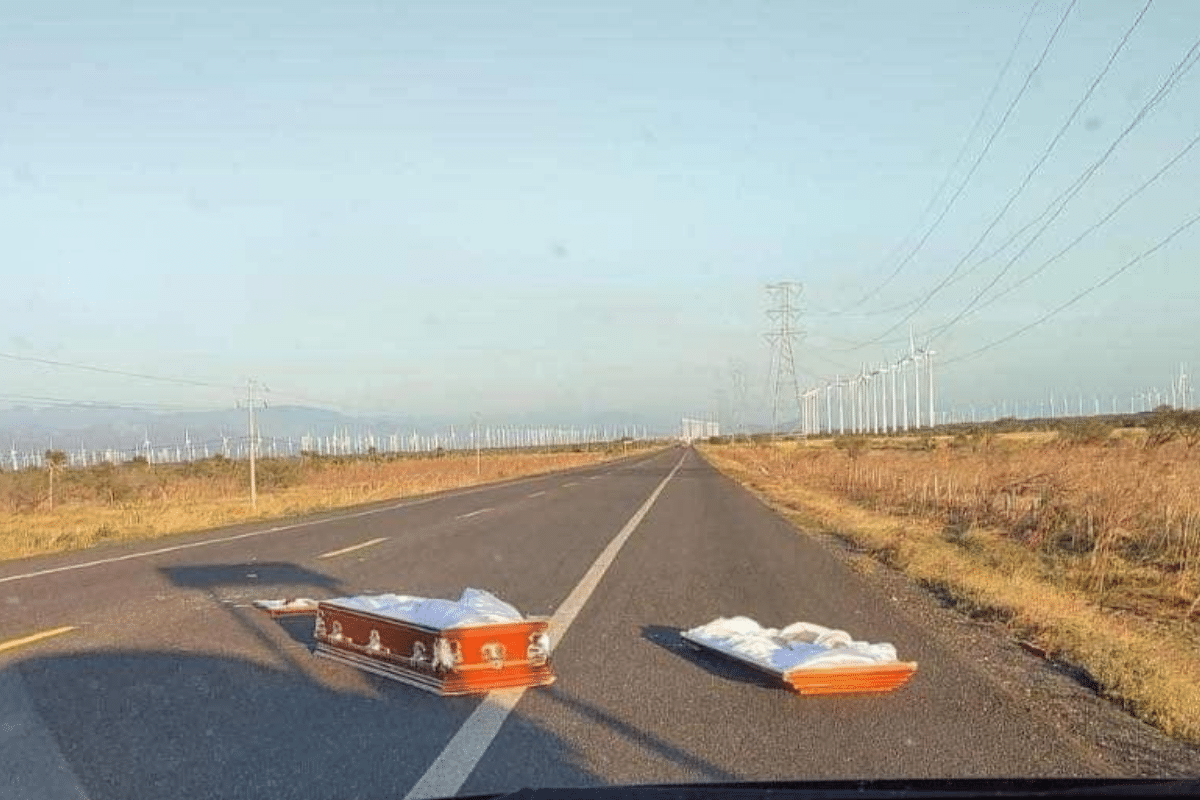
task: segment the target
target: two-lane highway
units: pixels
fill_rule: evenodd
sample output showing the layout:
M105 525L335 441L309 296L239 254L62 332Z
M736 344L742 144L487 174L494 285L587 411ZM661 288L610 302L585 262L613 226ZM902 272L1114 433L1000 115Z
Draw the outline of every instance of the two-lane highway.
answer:
M686 449L676 448L648 457L281 524L251 526L162 542L10 563L0 568L0 717L0 796L126 798L173 796L252 797L395 797L497 791L527 786L763 779L1104 774L1102 762L1047 717L994 686L966 653L948 651L891 606L887 597ZM467 585L488 589L530 614L553 616L557 681L552 687L479 698L442 698L311 656L311 619L272 620L251 607L253 599L379 592L454 597ZM801 698L680 646L678 630L737 613L777 626L802 619L847 629L857 638L891 641L921 668L909 687L888 696Z

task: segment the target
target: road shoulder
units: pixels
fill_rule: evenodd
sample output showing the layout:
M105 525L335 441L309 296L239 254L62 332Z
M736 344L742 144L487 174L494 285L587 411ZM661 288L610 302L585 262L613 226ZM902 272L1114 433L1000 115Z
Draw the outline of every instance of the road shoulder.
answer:
M972 619L903 573L855 549L843 539L814 527L803 513L776 502L755 487L747 485L705 458L706 462L736 482L791 525L797 534L818 542L852 571L869 574L901 614L929 633L930 638L949 651L973 654L973 658L963 660L1001 691L1023 703L1037 707L1066 734L1078 740L1116 774L1132 777L1193 777L1200 773L1200 748L1172 738L1131 715L1097 693L1085 674L1070 665L1040 657L1024 649L1003 622Z

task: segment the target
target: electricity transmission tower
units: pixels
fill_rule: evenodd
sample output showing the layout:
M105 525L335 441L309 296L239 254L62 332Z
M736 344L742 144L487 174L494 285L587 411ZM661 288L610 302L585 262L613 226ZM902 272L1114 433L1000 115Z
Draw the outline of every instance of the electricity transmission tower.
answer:
M799 326L799 300L803 290L802 283L791 281L784 281L766 285L766 289L769 305L766 315L772 324L772 329L765 334L771 345L772 359L770 375L772 404L772 436L778 431L781 406L781 393L787 392L798 420L801 416L801 397L795 368L794 345L804 333Z

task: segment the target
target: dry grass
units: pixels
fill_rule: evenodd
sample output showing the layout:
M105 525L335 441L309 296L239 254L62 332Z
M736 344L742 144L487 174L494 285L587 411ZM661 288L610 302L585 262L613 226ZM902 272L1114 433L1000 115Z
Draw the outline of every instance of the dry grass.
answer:
M405 497L576 467L620 457L624 451L617 447L609 451L487 454L482 457L478 476L474 455L451 455L439 458L266 460L260 464L257 510L250 509L247 464L216 459L191 465L99 467L83 470L67 470L56 476L55 507L49 508L48 475L42 470L0 475L0 506L9 512L0 518L0 560L86 548L103 542L139 540L257 520L265 520Z
M1200 744L1200 658L1197 654L1198 631L1193 620L1200 588L1200 524L1195 503L1200 489L1200 458L1181 447L1143 448L1132 438L1113 444L1072 444L1056 439L953 440L929 450L927 442L911 438L908 447L859 451L854 458L826 446L790 445L703 448L711 463L752 488L799 523L833 533L915 578L971 614L1005 621L1020 638L1033 640L1051 655L1084 668L1108 696L1173 736Z

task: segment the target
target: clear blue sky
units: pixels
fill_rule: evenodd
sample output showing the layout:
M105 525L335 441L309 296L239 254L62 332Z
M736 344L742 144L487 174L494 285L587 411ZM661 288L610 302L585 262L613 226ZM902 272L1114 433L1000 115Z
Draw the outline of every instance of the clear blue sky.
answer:
M560 417L619 410L667 419L705 411L730 394L730 364L743 365L752 412L766 407L765 282L792 278L806 284L806 338L797 353L807 383L896 356L907 344L906 306L946 277L1016 188L1141 10L1142 2L1081 2L1071 13L1029 87L945 218L881 293L854 305L894 269L886 255L908 234L922 235L963 180L1067 8L1065 0L1040 2L985 116L932 212L923 214L971 130L1032 6L1029 2L612 2L598 3L42 1L0 7L0 352L234 385L253 375L278 391L344 409L420 414ZM1049 391L1118 394L1165 383L1182 360L1200 372L1198 225L1119 278L1023 336L965 361L948 363L1025 325L1104 277L1200 211L1200 147L1045 273L937 337L943 401L960 405L1045 397ZM1038 213L1111 143L1200 34L1200 3L1155 2L1086 107L980 250L987 253ZM1029 272L1108 211L1200 132L1200 74L1191 71L1124 142L996 289ZM215 407L234 402L233 390L179 386L0 360L0 394ZM910 320L919 337L954 316L1005 264L996 258L937 293ZM846 351L899 325L882 343Z

